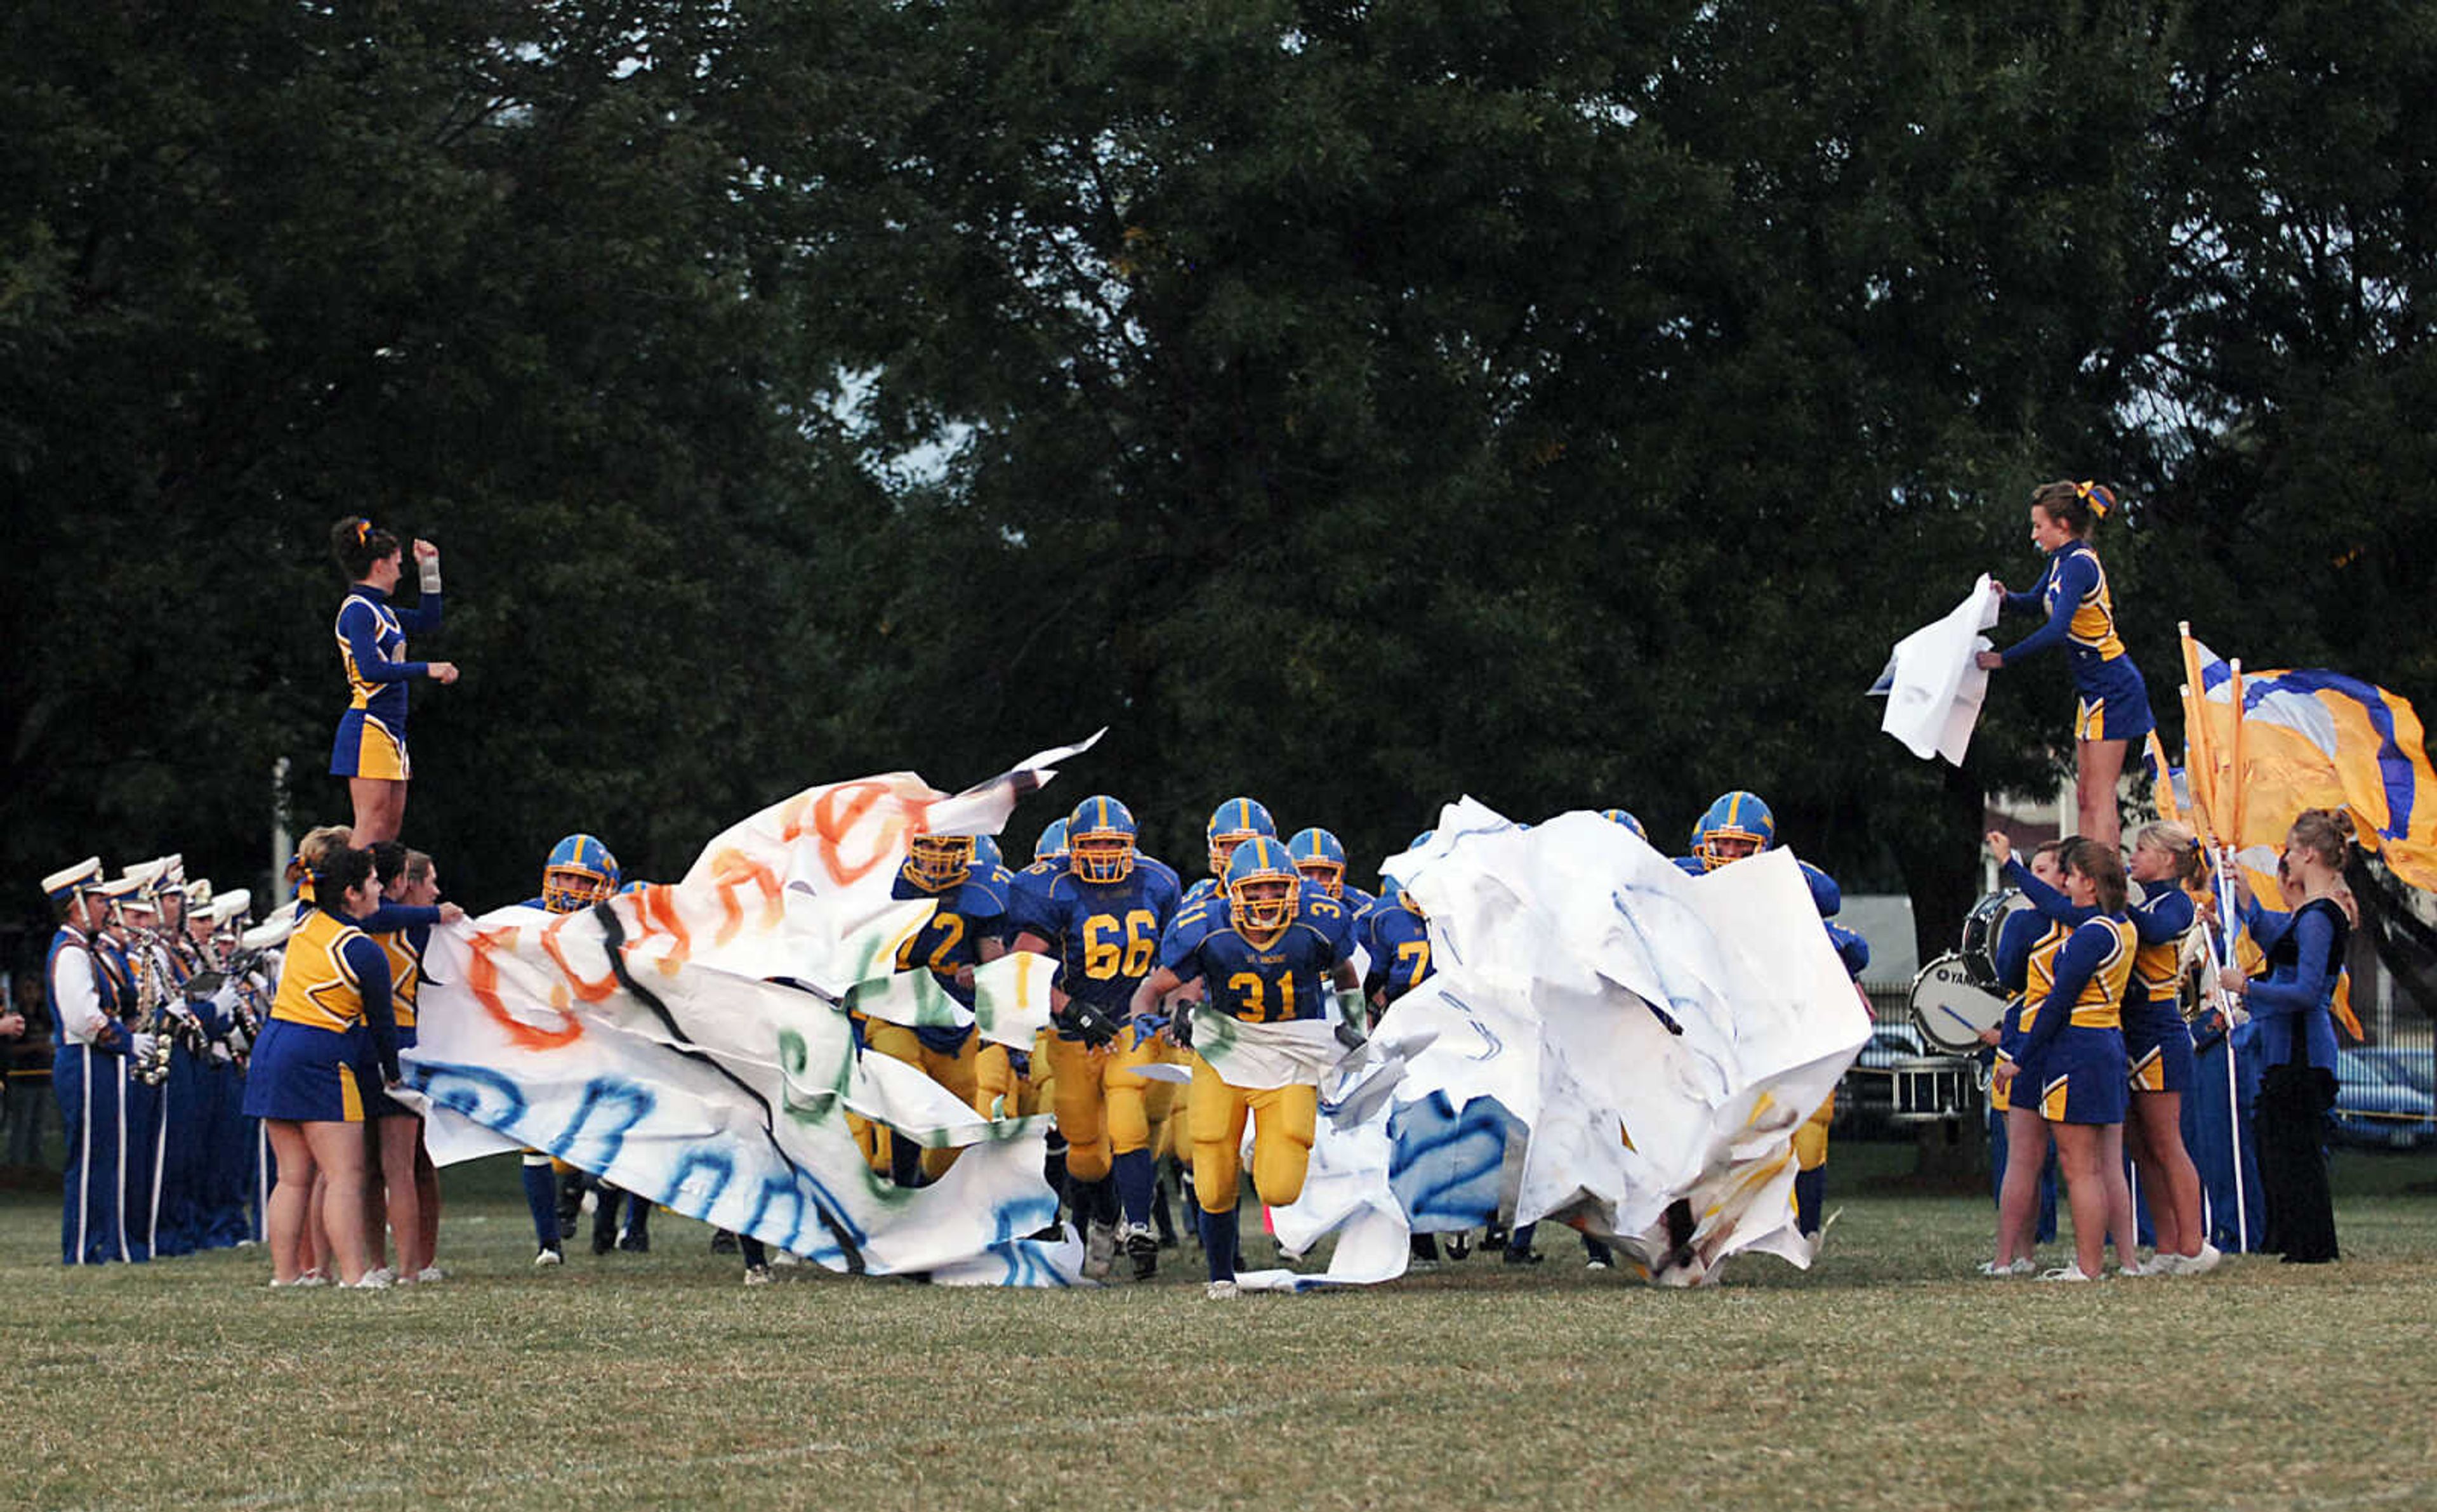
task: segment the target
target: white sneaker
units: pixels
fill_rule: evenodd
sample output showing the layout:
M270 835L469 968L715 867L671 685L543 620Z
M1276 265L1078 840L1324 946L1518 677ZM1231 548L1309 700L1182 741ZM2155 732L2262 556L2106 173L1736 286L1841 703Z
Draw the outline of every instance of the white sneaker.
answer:
M1205 1284L1204 1300L1216 1301L1236 1300L1239 1295L1239 1290L1236 1282L1231 1279L1211 1280Z
M328 1277L318 1269L308 1269L300 1275L292 1284L299 1287L309 1288L321 1287L330 1284Z
M2204 1241L2201 1250L2196 1255L2172 1257L2175 1266L2174 1274L2188 1276L2202 1275L2216 1268L2222 1259L2222 1252L2212 1243Z
M392 1274L385 1267L369 1272L356 1283L341 1283L342 1289L378 1290L390 1289L394 1283Z
M412 1278L416 1283L429 1284L442 1281L447 1278L447 1273L435 1263L425 1267L415 1273Z
M537 1268L558 1266L564 1263L563 1250L556 1246L540 1248L532 1263Z
M2077 1261L2071 1265L2047 1271L2041 1276L2042 1280L2051 1282L2089 1282L2096 1278L2082 1272Z
M2022 1273L2017 1269L2017 1262L2001 1263L1994 1260L1981 1262L1976 1268L1976 1274L1983 1277L1997 1278L2010 1278Z
M1106 1278L1112 1270L1117 1244L1117 1230L1114 1225L1094 1221L1087 1225L1085 1237L1086 1254L1081 1272L1086 1277L1097 1280Z
M770 1267L765 1264L748 1267L745 1273L744 1284L748 1287L771 1285L774 1279Z
M394 1284L398 1280L397 1273L386 1266L377 1266L367 1273L363 1279L356 1284L362 1285L372 1282L377 1278L382 1286Z
M235 1242L233 1247L237 1249L244 1249L255 1247L258 1243L249 1238L244 1238Z
M1608 1261L1596 1259L1587 1260L1585 1268L1589 1271L1598 1272L1604 1272L1611 1268Z
M2037 1262L2027 1255L2016 1259L2011 1265L2011 1274L2018 1276L2032 1276L2038 1272Z

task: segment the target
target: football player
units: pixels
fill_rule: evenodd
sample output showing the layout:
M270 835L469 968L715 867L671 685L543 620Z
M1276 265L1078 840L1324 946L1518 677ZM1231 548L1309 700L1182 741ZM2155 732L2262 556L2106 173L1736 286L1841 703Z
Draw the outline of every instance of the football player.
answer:
M1098 1279L1108 1274L1121 1237L1139 1276L1156 1265L1157 1239L1149 1219L1156 1183L1143 1079L1135 1069L1161 1057L1152 1034L1125 1020L1136 987L1152 972L1161 937L1176 915L1182 890L1172 868L1136 849L1137 826L1124 804L1097 794L1078 806L1067 820L1068 869L1044 887L1018 891L1017 947L1052 956L1062 969L1052 994L1054 1034L1046 1043L1056 1122L1066 1139L1069 1195L1086 1237L1085 1274Z
M1207 999L1182 1016L1195 1051L1187 1110L1209 1298L1235 1297L1240 1147L1248 1118L1254 1129L1253 1173L1258 1199L1272 1207L1293 1203L1301 1193L1315 1132L1319 1077L1361 1033L1339 1015L1359 1016L1351 919L1341 901L1306 889L1289 853L1271 837L1252 837L1236 846L1225 877L1225 895L1183 910L1160 944L1160 965L1132 994L1131 1013L1146 1016L1191 981L1207 982ZM1333 1003L1329 988L1343 996L1343 1006Z
M1005 868L981 856L974 836L915 835L892 888L892 898L937 900L933 916L899 947L899 970L927 968L943 990L968 1009L973 1006L974 968L1005 953L1004 932L1011 878ZM969 1106L977 1104L977 1030L969 1022L963 1026L906 1026L866 1017L862 1025L866 1049L917 1067ZM954 1149L923 1151L914 1141L891 1136L890 1176L896 1184L906 1189L942 1174L957 1155Z

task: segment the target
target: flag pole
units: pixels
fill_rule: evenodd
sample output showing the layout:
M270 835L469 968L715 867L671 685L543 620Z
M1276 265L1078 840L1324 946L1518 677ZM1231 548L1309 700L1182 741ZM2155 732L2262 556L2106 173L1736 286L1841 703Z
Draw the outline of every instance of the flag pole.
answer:
M2214 891L2218 905L2218 928L2211 932L2212 957L2218 967L2232 965L2237 926L2232 852L2219 836L2215 822L2224 811L2216 787L2219 772L2209 727L2204 677L2188 620L2178 624L2180 650L2186 680L2180 690L2185 717L2186 768L2194 826L2214 863ZM2212 984L2211 996L2224 1029L2231 1168L2234 1175L2238 1252L2248 1252L2247 1203L2244 1190L2238 1071L2234 1035L2235 1022L2231 999Z
M2244 768L2244 680L2240 660L2230 661L2229 700L2233 724L2230 739L2231 817L2232 840L2221 847L2221 909L2234 901L2231 872L2234 861L2234 846L2241 843L2246 818L2246 775ZM2244 1193L2234 1026L2229 1004L2227 1011L2226 1057L2229 1084L2230 1126L2233 1130L2233 1160L2239 1252L2248 1253L2247 1204ZM2229 959L2235 952L2235 937L2232 915L2227 914L2224 947Z

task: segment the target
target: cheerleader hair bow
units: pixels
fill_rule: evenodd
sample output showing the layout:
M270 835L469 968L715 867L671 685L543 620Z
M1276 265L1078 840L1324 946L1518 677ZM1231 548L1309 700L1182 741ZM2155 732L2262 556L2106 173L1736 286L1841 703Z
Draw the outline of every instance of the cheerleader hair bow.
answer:
M2115 511L2118 502L2115 495L2108 486L2085 479L2074 484L2077 495L2089 508L2094 518L2103 519Z

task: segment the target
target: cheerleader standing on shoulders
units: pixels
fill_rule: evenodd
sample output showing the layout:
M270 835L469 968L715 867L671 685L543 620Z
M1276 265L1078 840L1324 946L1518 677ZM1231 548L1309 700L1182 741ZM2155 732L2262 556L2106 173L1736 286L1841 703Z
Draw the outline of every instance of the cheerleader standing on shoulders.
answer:
M406 744L407 680L423 676L447 686L459 674L453 663L403 660L407 634L437 632L442 618L442 590L438 549L426 540L413 542L421 593L416 608L401 613L390 601L402 569L398 538L361 517L349 517L332 528L332 550L352 582L334 621L334 630L351 697L334 738L330 773L347 778L354 813L352 843L359 846L398 837L412 770Z
M2330 1007L2348 945L2351 922L2342 903L2342 872L2355 834L2348 813L2315 808L2299 816L2288 832L2284 861L2302 896L2298 906L2279 922L2253 908L2248 917L2266 953L2267 976L2253 980L2235 967L2219 968L2218 985L2244 998L2253 1017L2263 1074L2254 1124L2270 1232L2263 1248L2281 1251L2287 1263L2325 1263L2340 1258L2323 1142L2324 1121L2337 1091L2335 1031Z
M2122 860L2112 848L2082 838L2064 853L2063 889L2072 903L2096 911L2073 931L2057 953L2052 986L2024 1032L2015 1063L1996 1069L2013 1102L2028 1101L2037 1107L2058 1147L2075 1227L2076 1263L2047 1274L2046 1279L2087 1282L2101 1276L2113 1204L2109 1170L2114 1167L2114 1187L2122 1186L2120 1138L2129 1098L2119 1005L2130 978L2137 939L2125 912L2127 883ZM2137 1275L2125 1229L2118 1227L2119 1253Z
M355 922L379 906L380 890L369 853L347 848L328 857L312 878L316 906L289 936L270 1021L251 1063L244 1112L263 1120L276 1157L278 1175L266 1224L277 1287L299 1279L298 1243L317 1171L326 1174L324 1221L342 1276L348 1286L386 1287L387 1277L374 1274L365 1245L365 1085L396 1086L400 1072L388 956Z
M2112 597L2103 567L2088 539L2097 521L2115 509L2115 497L2108 488L2089 482L2057 481L2035 490L2030 508L2031 538L2048 557L2040 583L2028 593L2007 593L2001 582L1992 584L2007 609L2035 609L2046 616L2045 624L2008 649L1977 653L1977 666L1991 669L2014 665L2027 656L2060 648L2068 652L2078 701L2075 726L2078 833L2113 848L2121 839L2115 794L2129 745L2145 738L2154 726L2144 682L2117 633Z

